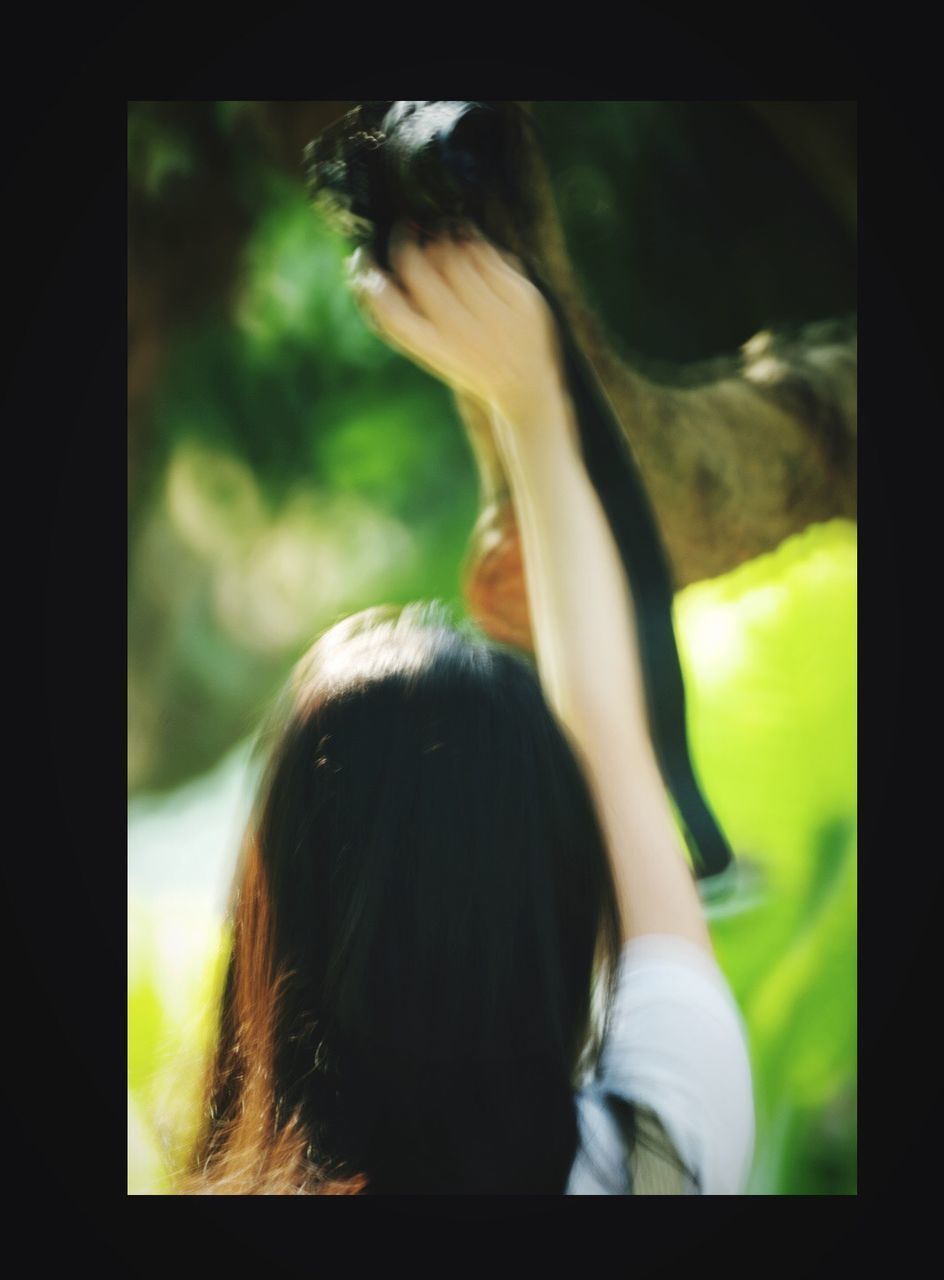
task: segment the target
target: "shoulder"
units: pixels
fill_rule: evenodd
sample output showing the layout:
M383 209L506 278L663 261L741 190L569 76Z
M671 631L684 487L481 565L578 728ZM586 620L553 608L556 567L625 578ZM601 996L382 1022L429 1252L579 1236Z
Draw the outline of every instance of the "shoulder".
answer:
M619 1120L619 1099L633 1104L636 1119L645 1112L649 1117L642 1149L674 1153L694 1176L704 1194L742 1194L753 1158L754 1120L752 1077L746 1026L728 981L712 956L692 942L672 935L648 935L630 940L623 949L614 1004L608 1012L606 1034L595 1084L601 1103L609 1096L610 1127Z
M576 1094L579 1144L567 1189L567 1194L629 1194L625 1149L619 1125L599 1082L590 1079Z

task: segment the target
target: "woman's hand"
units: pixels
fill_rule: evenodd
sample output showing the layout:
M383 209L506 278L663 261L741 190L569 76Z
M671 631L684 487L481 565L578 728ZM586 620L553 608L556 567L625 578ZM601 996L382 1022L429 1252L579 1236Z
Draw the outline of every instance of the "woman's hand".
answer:
M517 261L472 229L456 241L445 234L423 246L399 223L391 240L390 259L394 274L384 272L364 248L348 259L351 287L369 322L386 342L456 390L467 393L512 423L561 390L565 382L556 321L542 293L516 266Z

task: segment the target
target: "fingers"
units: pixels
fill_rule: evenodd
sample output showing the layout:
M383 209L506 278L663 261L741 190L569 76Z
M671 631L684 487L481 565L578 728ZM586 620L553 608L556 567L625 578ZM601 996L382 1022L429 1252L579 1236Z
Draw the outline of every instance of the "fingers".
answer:
M484 237L471 223L465 223L457 239L447 234L437 236L420 251L436 269L459 300L474 314L487 317L497 300L507 305L520 304L523 289L531 284L519 259Z
M422 248L402 223L398 223L391 237L389 254L391 263L401 286L409 295L416 309L429 319L442 324L457 316L461 318L468 309L449 281L439 272L428 254L428 248Z
M436 326L418 310L413 299L400 285L395 277L381 269L366 248L360 248L346 260L350 287L369 323L382 338L434 376L461 383L461 376L450 356L449 349Z
M484 275L474 256L467 251L467 242L457 242L446 235L441 235L427 244L423 250L425 256L467 310L478 316L487 316L494 308L496 300L503 301Z
M465 243L472 261L489 287L503 300L511 305L520 300L522 287L530 284L520 260L485 237L475 229L470 239Z
M507 305L507 300L495 289L465 243L456 243L448 237L439 237L426 246L426 256L464 307L478 320L488 320L495 315L495 305Z
M367 250L361 247L347 261L350 286L359 304L383 336L411 352L421 352L436 343L435 331L425 315L417 309L411 296L404 290L393 276L381 270Z

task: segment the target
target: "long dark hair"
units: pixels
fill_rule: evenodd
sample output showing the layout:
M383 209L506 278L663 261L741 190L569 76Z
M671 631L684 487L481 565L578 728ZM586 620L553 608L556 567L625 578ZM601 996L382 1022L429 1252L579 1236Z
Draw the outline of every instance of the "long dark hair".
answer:
M259 741L268 759L235 876L231 906L232 939L213 1050L207 1067L201 1128L177 1191L184 1194L453 1193L465 1194L564 1193L579 1141L575 1089L598 1062L620 954L620 917L607 853L586 779L567 738L545 700L533 661L523 652L487 640L470 620L455 622L439 600L368 608L328 627L298 664Z

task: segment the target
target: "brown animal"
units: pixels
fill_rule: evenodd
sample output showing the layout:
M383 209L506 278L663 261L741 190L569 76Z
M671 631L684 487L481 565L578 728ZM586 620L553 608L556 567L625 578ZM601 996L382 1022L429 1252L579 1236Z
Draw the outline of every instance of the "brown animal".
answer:
M810 524L838 517L856 519L857 483L856 453L857 333L855 317L809 324L791 333L759 332L733 355L682 368L669 380L650 377L617 356L581 291L572 268L546 166L533 135L523 133L519 155L530 208L509 210L492 205L483 231L539 270L564 307L575 337L592 364L631 447L664 541L675 589L722 573L775 547ZM462 590L471 616L496 640L533 650L515 513L487 415L473 399L456 394L457 405L477 462L481 485L481 508L462 568Z

